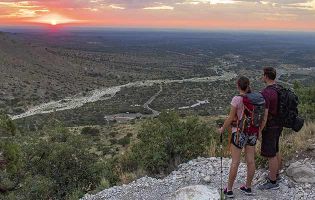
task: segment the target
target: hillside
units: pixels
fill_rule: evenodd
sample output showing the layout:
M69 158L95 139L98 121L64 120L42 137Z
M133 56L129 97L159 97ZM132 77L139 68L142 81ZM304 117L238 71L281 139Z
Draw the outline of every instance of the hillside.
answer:
M1 33L0 36L0 68L2 84L0 85L1 103L1 107L5 106L7 113L11 114L16 113L20 113L26 110L27 108L41 103L59 99L80 93L86 90L90 90L110 83L100 77L97 78L87 75L88 73L85 66L79 65L69 58L60 56L53 53L53 51L46 47L37 45L22 39L13 35Z
M166 177L161 179L153 178L146 176L136 180L126 185L116 186L102 191L94 195L87 194L82 200L154 200L158 199L169 200L201 200L218 199L216 195L218 195L221 187L220 158L216 157L204 158L200 157L180 165ZM286 200L291 199L298 200L315 199L315 123L309 123L298 133L288 134L287 132L281 139L281 151L284 156L284 162L281 174L280 189L275 191L261 191L257 189L258 185L264 182L268 172L265 168L258 165L253 182L254 196L246 196L238 189L244 184L246 177L246 164L241 162L237 177L234 185L235 199L248 200L256 199L259 200L269 200L273 199ZM228 172L231 161L229 158L223 158L223 186L225 186L228 176ZM258 147L257 153L261 152ZM211 193L213 198L210 198Z

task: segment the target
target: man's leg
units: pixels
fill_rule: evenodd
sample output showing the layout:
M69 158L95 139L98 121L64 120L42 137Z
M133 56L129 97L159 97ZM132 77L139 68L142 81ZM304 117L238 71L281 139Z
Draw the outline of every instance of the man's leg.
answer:
M278 169L279 169L278 165L278 161L277 156L269 158L268 157L269 171L269 178L272 182L275 181L276 181Z
M282 157L279 151L276 155L278 164L278 167L277 174L280 174L281 169L282 165Z
M277 135L278 136L276 142L276 153L277 151L276 155L278 163L277 175L279 175L281 170L282 164L282 157L280 153L280 145L279 147L280 138L283 128L277 128L275 131L275 132Z
M274 129L272 128L267 128L263 133L262 138L261 155L268 158L269 170L269 176L268 174L269 179L267 182L259 186L258 188L262 190L277 189L279 188L279 184L276 181L276 176L279 168L278 164L277 153L277 144L278 136Z

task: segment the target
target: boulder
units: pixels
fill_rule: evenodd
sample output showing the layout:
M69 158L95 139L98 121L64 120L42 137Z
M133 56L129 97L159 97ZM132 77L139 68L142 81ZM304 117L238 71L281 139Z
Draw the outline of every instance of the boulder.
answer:
M286 171L287 175L297 182L302 183L315 183L315 172L310 163L302 163L298 161L296 162L291 164Z
M172 199L173 200L219 200L220 198L220 194L219 189L210 187L205 185L193 185L195 186L190 186L182 188L178 190L173 194Z

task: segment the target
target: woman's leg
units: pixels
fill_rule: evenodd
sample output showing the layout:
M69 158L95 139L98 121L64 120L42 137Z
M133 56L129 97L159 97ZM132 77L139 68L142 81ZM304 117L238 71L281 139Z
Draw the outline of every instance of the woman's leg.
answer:
M241 153L242 150L238 148L234 145L232 143L231 148L232 162L230 168L228 183L227 191L232 191L232 188L238 171L238 167L240 163L240 159Z
M245 155L247 166L247 175L246 186L247 188L251 188L252 181L255 173L255 146L252 146L246 145L245 150Z

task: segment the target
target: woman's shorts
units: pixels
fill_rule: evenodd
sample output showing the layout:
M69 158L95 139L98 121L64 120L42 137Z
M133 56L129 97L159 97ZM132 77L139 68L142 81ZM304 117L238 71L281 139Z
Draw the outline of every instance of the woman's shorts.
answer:
M250 135L243 133L238 133L238 139L237 137L237 133L235 132L233 133L232 134L231 143L237 147L237 148L241 149L245 147L247 145L251 146L255 146L257 142L257 134Z

